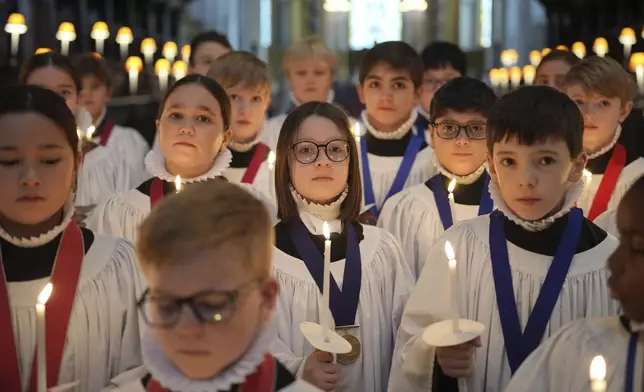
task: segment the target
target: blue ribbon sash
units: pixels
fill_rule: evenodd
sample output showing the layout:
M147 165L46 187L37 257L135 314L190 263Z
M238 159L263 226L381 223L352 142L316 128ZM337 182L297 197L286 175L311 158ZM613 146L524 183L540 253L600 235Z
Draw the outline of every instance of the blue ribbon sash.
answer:
M402 190L412 169L416 156L424 140L422 133L413 133L411 138L407 146L399 168L392 184L382 204L392 196ZM360 148L362 164L363 184L365 205L376 204L371 176L368 156L366 136L360 139L361 146ZM379 214L379 208L375 205L371 210L377 218Z
M348 233L347 249L342 291L332 275L330 279L330 309L335 321L336 327L354 325L358 306L362 275L362 267L360 250L355 227L350 222L346 222ZM323 288L324 258L309 235L306 227L303 222L299 221L290 226L290 236L301 259L306 266L321 292Z
M444 230L449 229L453 224L453 217L449 201L447 192L443 185L442 176L439 173L430 179L429 183L429 187L432 191L434 195L435 201ZM490 195L488 187L490 180L489 174L487 172L483 174L484 178L484 182L479 205L478 216L490 213L493 207L493 202Z
M556 251L555 256L546 276L534 307L531 312L524 332L522 333L513 286L513 282L504 227L504 216L498 209L492 213L490 219L490 245L492 266L496 297L507 356L513 375L529 354L537 348L543 337L571 265L580 239L583 219L583 211L578 208L573 208L569 213L568 223Z

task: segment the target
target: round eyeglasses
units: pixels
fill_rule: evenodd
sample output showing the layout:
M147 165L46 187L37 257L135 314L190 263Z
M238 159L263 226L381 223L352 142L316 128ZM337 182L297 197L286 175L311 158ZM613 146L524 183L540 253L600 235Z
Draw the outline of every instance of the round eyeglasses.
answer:
M441 123L433 123L432 125L436 130L438 136L443 139L448 139L448 140L457 138L463 130L464 130L468 138L474 140L481 140L486 139L486 124L469 124L463 125L451 122L443 122Z
M349 157L349 144L347 141L340 139L336 139L330 141L325 144L319 144L309 141L303 141L290 145L294 156L297 161L303 164L310 164L315 162L318 158L320 149L323 148L328 159L334 162L341 162L345 160Z

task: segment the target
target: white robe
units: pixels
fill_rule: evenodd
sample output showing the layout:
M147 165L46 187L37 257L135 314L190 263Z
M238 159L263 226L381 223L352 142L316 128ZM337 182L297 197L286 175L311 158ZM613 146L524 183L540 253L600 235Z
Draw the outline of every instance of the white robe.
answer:
M280 114L265 121L264 127L260 137L260 141L268 146L272 151L276 151L278 141L280 132L283 124L288 114Z
M602 319L588 320L577 320L562 328L552 337L531 354L518 370L505 391L507 392L548 391L585 392L591 390L589 374L590 364L595 355L601 354L606 359L606 379L607 385L606 392L624 392L628 348L630 336L629 332L622 326L618 317L611 317ZM640 355L644 348L641 339L637 350ZM642 373L641 361L636 371Z
M601 214L595 219L594 223L608 233L619 239L620 238L619 231L617 227L617 210L608 210Z
M144 159L150 148L147 142L139 132L135 129L114 124L106 147L120 157L126 161L130 171L130 188L134 188L144 181L151 177L149 173L145 170L144 163ZM95 142L100 142L100 137L94 139Z
M444 249L445 240L449 240L455 249L460 296L458 307L461 318L476 320L485 326L486 330L481 337L482 347L476 350L474 358L474 374L466 380L469 392L500 392L509 382L511 373L506 354L503 334L501 328L491 265L489 239L490 215L486 215L455 224L440 238L432 249L416 286L406 306L397 338L389 387L389 392L430 391L436 350L422 340L423 329L432 323L450 318L449 293L450 272ZM550 336L565 324L575 319L617 315L617 305L610 297L607 282L606 260L618 244L613 237L609 236L594 248L575 255L557 304L554 309L544 337ZM524 329L553 258L524 250L508 241L508 252L520 322Z
M135 264L135 256L133 246L124 240L95 235L94 241L84 257L76 295L70 317L59 377L59 386L78 381L80 385L70 391L98 391L108 385L111 379L127 370L141 365L137 301L142 292L142 279ZM8 287L14 336L20 359L19 364L24 389L29 380L36 346L35 313L34 305L40 292L48 282L49 278L23 282L9 282Z
M413 279L399 246L393 237L384 230L369 226L364 226L364 238L360 244L362 263L362 280L357 313L355 323L361 326L356 333L362 345L361 357L353 364L341 367L341 376L337 392L382 392L386 391L395 335L406 300L413 285ZM280 285L277 317L279 325L278 330L278 337L271 352L292 372L301 374L305 360L313 351L313 347L307 342L300 330L300 324L305 321L318 322L318 304L321 299L321 293L304 262L275 248L273 262L275 275ZM342 286L345 259L331 264L331 273L341 290ZM310 230L315 225L314 233L321 234L322 221L309 215L303 218Z
M267 162L265 160L261 165L252 184L252 187L259 191L268 199L275 203L276 203L274 180L274 174L273 170L269 170ZM240 184L243 177L246 172L247 168L233 168L231 167L223 171L224 176L231 182Z
M609 201L607 211L612 210L616 210L622 198L636 180L640 178L644 173L644 158L638 158L623 168ZM591 180L586 182L586 186L579 200L578 206L583 209L585 216L587 216L589 212L604 174L593 174Z
M120 380L116 380L116 385L105 389L101 392L146 392L146 390L141 383L140 380L131 381L127 382L121 382ZM320 390L305 382L301 380L296 380L295 382L285 388L279 389L278 392L321 392ZM144 370L139 371L142 373L141 377L145 376ZM212 391L203 391L206 392L219 392L214 390Z
M98 146L85 155L78 175L78 185L76 194L75 205L82 206L86 206L100 203L112 195L129 190L132 186L131 171L126 160L116 154L110 149L102 146Z
M379 215L378 226L388 230L400 243L415 280L420 276L422 269L431 249L435 242L445 231L437 209L434 193L423 183L408 188L393 196L386 202ZM479 209L479 205L470 205L454 204L452 209L454 223L476 217Z

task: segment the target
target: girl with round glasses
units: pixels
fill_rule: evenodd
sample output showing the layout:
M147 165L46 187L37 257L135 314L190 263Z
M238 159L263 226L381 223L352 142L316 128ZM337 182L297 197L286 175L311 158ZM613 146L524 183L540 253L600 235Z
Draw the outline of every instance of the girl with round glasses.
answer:
M379 392L386 390L395 333L407 297L414 281L396 240L384 230L358 223L362 193L358 154L347 116L338 108L329 103L309 102L295 109L286 119L277 144L276 189L280 222L275 227L274 273L281 285L278 302L279 333L273 352L289 369L322 390ZM321 297L321 277L324 243L323 226L326 221L329 225L331 242L331 275L330 308L336 331L352 344L352 353L338 356L336 364L331 354L314 350L300 331L300 324L305 321L318 322L318 302Z

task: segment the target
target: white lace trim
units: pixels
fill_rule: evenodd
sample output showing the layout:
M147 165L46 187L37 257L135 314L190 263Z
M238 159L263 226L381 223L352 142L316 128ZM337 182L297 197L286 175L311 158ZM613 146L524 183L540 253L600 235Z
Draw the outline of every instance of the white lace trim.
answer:
M611 141L608 145L594 152L587 152L588 158L589 160L594 159L604 154L609 151L614 147L618 140L620 136L622 131L622 127L620 123L616 129L615 133L612 140Z
M424 118L428 121L431 122L431 120L429 112L425 111L425 109L421 106L423 105L418 105L417 108L418 114Z
M227 147L232 150L236 152L247 152L249 151L256 145L260 142L261 130L259 130L252 141L246 143L231 141L228 143Z
M238 361L227 368L214 378L207 380L192 380L188 378L166 357L155 338L152 330L146 324L142 326L143 330L141 342L141 348L144 364L152 376L156 380L166 389L184 392L196 392L228 390L234 385L243 383L247 377L255 372L264 359L265 354L269 352L269 346L277 332L276 322L271 321L258 335L254 342L252 342L248 350Z
M13 245L24 248L33 248L42 246L50 242L65 230L73 218L75 210L73 202L74 197L72 193L69 199L65 204L63 218L60 224L56 226L44 233L36 237L15 237L10 234L1 227L0 228L0 237Z
M330 222L338 219L342 205L348 194L348 184L338 198L338 199L328 204L320 204L307 200L302 196L293 188L291 186L291 193L300 211L305 212L324 221Z
M331 87L327 95L326 102L329 103L333 103L335 98L335 93L334 91ZM294 95L292 91L290 91L289 94L290 101L297 107L301 105L302 104Z
M564 202L560 210L551 216L535 221L526 221L521 218L512 211L502 198L499 187L494 181L490 181L489 186L489 190L491 198L496 208L500 211L509 219L529 231L540 231L545 229L552 225L557 219L567 214L575 206L583 191L586 182L582 180L569 184L564 196Z
M458 185L459 184L466 185L471 184L478 180L483 173L487 170L487 165L488 164L484 163L478 168L473 172L467 175L463 176L456 175L450 172L441 164L436 156L436 154L432 154L432 160L438 172L451 180L454 179Z
M391 132L383 132L378 130L371 125L368 120L367 111L365 110L362 111L361 116L363 122L368 132L378 139L385 140L400 140L412 129L415 122L418 116L418 112L415 107L411 113L409 118L397 129Z
M205 173L197 177L191 178L182 178L182 183L190 183L206 181L223 175L223 171L229 167L232 159L232 154L227 148L223 148L217 155L210 169ZM167 182L174 182L176 176L168 173L166 166L166 160L160 151L153 149L147 154L145 161L145 166L147 170L151 175Z

